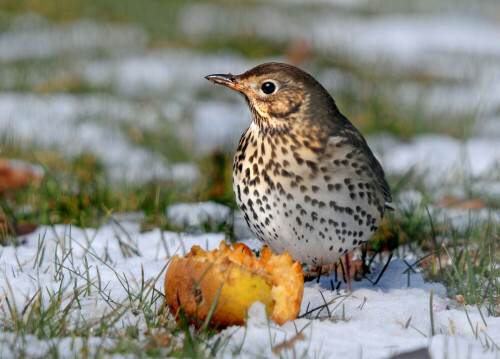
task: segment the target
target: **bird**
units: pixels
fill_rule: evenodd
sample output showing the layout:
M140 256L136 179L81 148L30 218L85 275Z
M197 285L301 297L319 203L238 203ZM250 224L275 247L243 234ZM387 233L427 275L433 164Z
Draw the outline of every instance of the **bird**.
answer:
M265 244L275 253L289 252L294 259L313 266L322 266L336 263L342 256L367 242L378 228L386 210L392 208L392 194L381 165L374 155L360 131L340 112L334 100L325 88L313 76L298 68L285 63L271 62L259 65L239 75L225 74L212 74L204 77L214 83L223 85L240 93L244 98L252 114L252 122L241 136L233 162L233 187L236 201L249 227L258 239Z

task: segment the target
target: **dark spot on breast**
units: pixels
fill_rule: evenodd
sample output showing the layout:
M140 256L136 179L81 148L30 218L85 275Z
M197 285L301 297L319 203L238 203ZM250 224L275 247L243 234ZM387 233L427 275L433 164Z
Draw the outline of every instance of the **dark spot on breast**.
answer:
M317 164L315 162L308 160L307 159L306 164L310 169L311 169L313 173L316 173L318 169L317 166Z
M298 153L294 152L293 155L297 163L297 164L301 165L304 161L299 155Z

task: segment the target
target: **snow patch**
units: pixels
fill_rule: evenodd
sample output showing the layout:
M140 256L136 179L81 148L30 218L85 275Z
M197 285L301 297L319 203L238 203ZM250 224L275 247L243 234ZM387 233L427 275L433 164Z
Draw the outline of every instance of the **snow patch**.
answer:
M69 56L83 56L96 55L100 53L112 54L116 56L144 49L148 40L147 33L139 28L133 26L102 24L89 20L80 20L62 25L50 25L46 22L40 21L35 29L32 25L24 27L19 21L13 29L8 29L0 34L0 62L9 62L32 59L44 59L62 55Z
M183 164L169 165L164 158L132 143L123 133L120 127L123 124L136 125L145 130L153 131L158 124L158 117L153 107L137 105L106 95L77 96L67 95L40 96L28 94L7 93L0 95L0 131L19 144L31 145L36 144L44 148L56 149L69 158L85 153L92 154L102 161L112 181L124 181L128 183L142 183L156 179L168 180L173 179L192 183L197 180L199 173L194 164Z
M180 203L168 206L166 215L168 220L173 224L177 226L188 226L192 227L196 226L200 226L205 223L222 223L227 221L230 214L230 208L212 201L206 201L208 202L188 203Z

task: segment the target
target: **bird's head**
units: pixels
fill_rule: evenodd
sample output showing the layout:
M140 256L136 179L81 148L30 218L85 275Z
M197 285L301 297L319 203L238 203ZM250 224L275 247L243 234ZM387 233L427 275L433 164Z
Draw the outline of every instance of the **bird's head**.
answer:
M240 75L222 74L213 74L205 77L214 83L220 84L235 90L243 94L251 110L254 122L262 129L267 130L272 129L280 131L287 131L295 125L304 126L312 125L326 117L331 117L331 111L336 111L335 103L326 90L311 76L305 72L293 66L282 63L264 63Z

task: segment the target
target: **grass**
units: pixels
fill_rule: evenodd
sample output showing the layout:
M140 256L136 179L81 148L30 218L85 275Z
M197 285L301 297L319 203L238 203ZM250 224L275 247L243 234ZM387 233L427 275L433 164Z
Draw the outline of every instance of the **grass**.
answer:
M25 189L4 193L0 199L0 215L9 231L0 233L0 243L6 243L7 237L22 232L22 228L31 225L66 223L84 227L97 227L113 213L134 212L143 212L146 218L142 224L144 229L158 227L175 229L165 218L165 210L169 204L180 202L190 202L204 200L214 200L234 208L236 204L232 193L231 156L219 153L197 160L204 175L191 189L182 184L169 181L155 181L143 184L130 185L111 183L103 165L95 156L85 153L70 159L62 157L55 151L40 150L33 146L21 146L6 139L1 154L8 158L18 158L42 165L46 172L45 176L39 186L30 185ZM164 155L169 154L178 160L186 160L190 159L182 147L172 140L170 131L141 135L141 139L136 139L137 143L147 142L146 147L155 148ZM207 223L207 228L223 231L227 228Z
M38 290L22 300L22 308L11 286L0 298L1 325L4 332L12 332L16 340L2 344L13 351L20 346L25 349L16 351L15 357L22 358L27 357L25 337L33 335L40 340L52 340L53 345L47 355L57 357L62 354L61 347L56 344L65 338L73 340L75 349L81 347L75 355L81 357L101 357L112 354L128 354L138 357L159 357L164 356L201 358L214 357L230 349L224 341L215 339L217 331L205 327L205 332L198 332L184 323L176 324L167 312L163 295L154 285L162 273L155 278L136 277L112 269L125 294L122 300L110 295L107 285L95 268L95 261L113 269L110 257L95 254L88 249L81 265L76 265L72 258L79 245L68 245L67 239L59 238L60 252L55 252L54 262L50 264L60 287L48 291L40 285ZM443 282L452 298L462 298L460 303L478 306L487 322L489 317L499 316L500 269L494 265L500 259L499 228L495 223L470 223L465 230L457 230L445 222L439 222L422 206L416 206L390 215L376 238L371 242L370 250L375 253L387 250L395 250L404 244L414 244L426 253L419 261L427 280ZM25 222L53 224L63 222L84 226L98 227L114 212L139 209L146 213L145 228L159 227L169 228L163 217L165 205L178 201L180 197L160 198L167 185L158 183L139 188L122 189L110 186L105 179L105 172L97 160L87 155L71 160L50 160L47 154L43 163L49 174L39 187L11 194L1 202L13 223ZM342 303L346 297L337 297L328 301L323 297L324 303L316 308L309 308L301 315L312 321L327 317L334 321L349 321L349 315ZM22 276L25 267L36 268L38 275L48 274L46 244L42 236L36 253L31 262L19 265L15 278ZM78 314L89 300L105 302L109 309L103 318L90 319ZM227 181L218 176L207 181L199 191L210 199L207 189L217 187L217 181ZM472 322L471 328L485 346L495 347L495 341L480 334ZM230 160L220 158L206 162L226 173L230 170L222 165ZM33 213L17 214L17 208L27 204L33 206ZM137 252L124 246L123 256L136 256ZM9 154L21 154L13 147ZM408 270L416 270L419 266L413 266ZM394 187L398 194L397 182Z
M96 261L112 269L114 264L108 255L96 255L88 249L79 266L74 263L73 253L80 245L68 243L68 239L59 238L54 260L50 265L59 284L58 288L48 290L39 284L38 290L22 300L22 307L16 302L19 298L10 287L0 298L1 325L4 332L12 332L17 340L3 344L14 350L31 334L42 340L55 340L48 354L57 358L61 349L56 343L65 338L84 343L107 338L106 342L91 345L96 350L82 349L75 355L83 357L100 357L111 354L130 354L137 357L156 357L168 355L176 357L214 357L229 349L226 341L218 340L217 331L205 327L205 332L196 331L186 324L176 324L167 313L163 295L154 285L158 278L146 279L143 274L138 277L112 270L126 295L121 300L110 294L108 287L94 267ZM161 228L174 228L165 220L164 211L168 204L183 200L210 199L230 204L233 200L230 179L230 157L217 153L200 161L203 172L209 174L188 194L176 189L173 183L153 183L135 187L112 186L108 181L103 167L96 158L86 154L68 161L56 154L33 151L28 155L20 147L12 145L3 153L31 160L36 159L47 169L47 176L38 188L30 187L2 198L2 211L14 231L23 223L42 224L70 223L83 227L99 227L110 218L111 213L137 210L145 212L144 229ZM408 271L422 270L426 279L443 283L448 289L449 297L458 299L458 305L474 305L480 310L487 325L490 317L499 317L500 270L496 264L500 259L499 225L495 223L472 222L458 228L434 212L431 196L424 194L425 202L414 206L408 206L388 216L377 236L370 242L369 253L365 258L366 264L378 253L397 250L407 244L424 252L416 265L409 265ZM344 297L327 300L323 296L323 304L315 308L309 308L301 315L312 321L327 318L334 321L350 321L343 305ZM20 278L26 265L37 270L42 277L49 270L43 259L48 256L46 240L42 237L32 261L18 266L15 276ZM103 318L90 319L79 314L89 300L105 302L109 309ZM139 254L129 240L117 238L124 257L133 257ZM484 347L496 348L497 343L478 331L475 323L471 323L471 330ZM408 181L403 178L391 184L397 198L408 187ZM207 224L205 230L227 230L225 226L216 227ZM22 350L15 355L20 358L29 356ZM32 211L21 212L27 204ZM10 232L3 240L13 240ZM271 336L270 345L278 345ZM408 329L421 330L409 324ZM41 278L32 279L43 282Z

